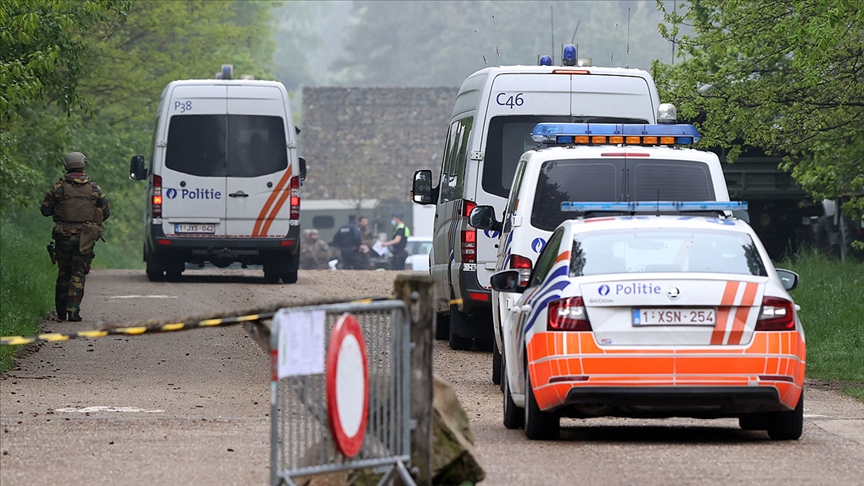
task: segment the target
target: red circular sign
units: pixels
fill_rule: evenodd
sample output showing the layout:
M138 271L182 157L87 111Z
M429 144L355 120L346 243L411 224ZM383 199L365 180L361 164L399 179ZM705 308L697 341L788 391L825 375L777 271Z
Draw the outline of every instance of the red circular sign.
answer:
M327 409L331 432L338 448L346 456L351 458L357 455L361 449L365 434L368 412L368 377L366 349L360 325L354 316L346 313L340 317L331 335L328 351L326 377Z

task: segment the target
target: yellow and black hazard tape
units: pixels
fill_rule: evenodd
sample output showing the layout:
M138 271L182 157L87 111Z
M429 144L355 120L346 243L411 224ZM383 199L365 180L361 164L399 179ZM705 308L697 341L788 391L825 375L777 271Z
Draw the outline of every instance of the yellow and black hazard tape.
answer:
M6 336L0 337L0 345L24 345L39 342L52 342L65 341L77 338L98 338L113 335L137 335L170 332L210 327L235 325L250 322L272 319L276 312L264 312L238 316L206 319L196 321L182 322L144 326L121 327L96 330L81 331L67 334L57 333L45 333L27 337L17 336ZM387 298L366 298L348 302L354 304L364 304Z
M64 341L77 338L98 338L113 335L137 335L178 331L200 328L232 325L272 318L274 313L265 313L223 318L209 319L193 322L184 322L145 326L123 327L98 330L81 331L69 334L53 333L45 333L30 337L14 336L8 336L0 337L0 345L24 345L36 342L53 342Z

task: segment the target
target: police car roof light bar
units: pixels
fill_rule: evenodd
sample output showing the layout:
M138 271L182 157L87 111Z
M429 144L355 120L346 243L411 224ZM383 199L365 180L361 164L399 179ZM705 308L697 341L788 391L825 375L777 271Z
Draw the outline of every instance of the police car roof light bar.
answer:
M531 136L534 141L548 145L581 143L586 144L596 144L663 145L691 145L701 140L701 135L695 126L688 124L619 124L597 123L538 123L533 130Z
M662 211L671 212L706 211L730 211L747 210L749 204L745 201L642 201L620 202L586 202L566 201L561 203L561 211L584 212L618 212L649 213Z

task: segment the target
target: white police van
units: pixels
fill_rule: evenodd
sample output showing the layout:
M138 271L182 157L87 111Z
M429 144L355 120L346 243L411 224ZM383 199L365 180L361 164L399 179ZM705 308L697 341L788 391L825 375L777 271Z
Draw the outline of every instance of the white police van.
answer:
M218 79L172 81L163 90L156 117L149 171L141 154L131 158L130 179L148 181L144 256L149 280L177 280L188 262L202 264L206 262L224 268L234 263L263 265L265 281L295 283L298 275L300 234L300 185L305 176L305 161L299 156L289 97L284 85L275 81L232 79L230 65L225 65Z
M430 269L437 295L436 309L438 314L436 337L449 340L453 350L471 347L473 338L493 338L489 278L495 269L497 233L493 231L477 231L467 223L468 214L475 205L491 205L499 212L503 209L518 160L522 153L536 145L529 136L538 122L560 122L655 123L659 106L659 98L653 80L648 72L636 69L577 66L575 46L565 46L562 66L552 66L548 56L543 57L539 66L502 66L485 68L474 73L463 82L456 98L445 144L439 183L434 187L430 170L415 172L412 199L417 204L436 204Z
M536 125L532 133L532 139L543 147L524 153L517 164L510 194L500 221L496 220L495 207L488 205L475 207L469 217L469 224L477 228L501 233L497 252L496 271L519 270L521 290L527 287L535 263L553 230L563 221L581 216L579 212L567 206L567 201L730 201L719 158L712 152L694 150L689 147L700 139L699 131L693 125L673 124L544 124ZM521 294L493 290L492 295L495 338L493 350L493 382L500 383L502 338L501 321Z

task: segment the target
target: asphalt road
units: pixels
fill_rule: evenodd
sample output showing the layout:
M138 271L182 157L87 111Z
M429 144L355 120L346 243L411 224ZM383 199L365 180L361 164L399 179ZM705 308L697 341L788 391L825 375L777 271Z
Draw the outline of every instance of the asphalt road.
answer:
M149 335L81 339L32 346L17 366L0 377L0 480L3 486L54 484L79 485L232 485L267 484L269 476L269 358L238 326ZM807 382L804 436L797 442L771 442L764 432L740 431L735 420L644 420L602 419L562 421L562 439L556 442L529 442L520 431L506 430L501 423L501 393L491 382L491 355L487 352L454 352L443 342L435 343L435 373L452 383L471 421L479 459L488 476L483 485L538 484L666 485L671 484L833 485L864 485L864 404L844 396L827 385ZM308 299L382 296L390 294L395 272L302 271L296 285L264 285L260 270L188 270L181 283L150 283L141 271L94 271L88 280L81 323L46 323L46 330L65 333L96 328L101 325L149 319L176 319Z

